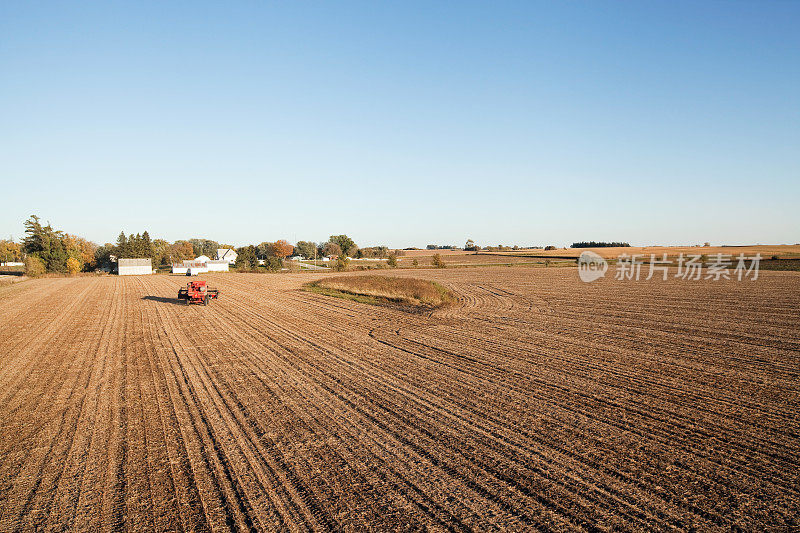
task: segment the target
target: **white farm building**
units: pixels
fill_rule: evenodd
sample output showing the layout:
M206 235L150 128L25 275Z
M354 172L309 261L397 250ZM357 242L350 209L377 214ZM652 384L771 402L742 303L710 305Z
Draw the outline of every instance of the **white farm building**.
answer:
M235 263L238 254L232 249L217 249L217 255L216 260L221 261L225 261L231 264Z
M118 275L135 275L152 274L153 272L151 258L133 258L129 259L118 259Z
M195 259L172 264L172 274L183 274L194 275L206 272L225 272L229 271L229 265L228 261L220 260L211 260L205 256L200 256Z
M225 272L229 271L230 262L223 260L210 260L206 262L208 271L218 271Z

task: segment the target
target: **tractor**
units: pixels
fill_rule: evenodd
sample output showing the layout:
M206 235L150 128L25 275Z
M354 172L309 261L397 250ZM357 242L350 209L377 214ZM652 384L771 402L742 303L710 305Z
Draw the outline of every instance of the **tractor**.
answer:
M219 295L219 290L207 286L207 282L203 280L199 280L189 282L186 288L179 289L178 296L178 300L185 300L187 305L195 303L207 305L211 299L217 299Z

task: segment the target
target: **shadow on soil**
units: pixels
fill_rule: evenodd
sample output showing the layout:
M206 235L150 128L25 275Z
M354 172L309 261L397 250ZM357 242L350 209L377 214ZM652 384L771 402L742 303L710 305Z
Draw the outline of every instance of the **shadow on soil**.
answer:
M183 305L183 301L176 298L172 298L153 296L145 296L141 299L163 303L169 303L177 305Z

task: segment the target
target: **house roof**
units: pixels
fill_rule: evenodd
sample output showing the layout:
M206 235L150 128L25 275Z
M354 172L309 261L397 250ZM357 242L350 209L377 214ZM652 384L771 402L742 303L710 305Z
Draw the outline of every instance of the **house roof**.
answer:
M118 267L133 266L152 266L151 258L127 258L123 259L118 259Z
M227 248L229 249L217 249L217 256L219 257L223 257L228 254L235 255L233 256L237 255L235 251L232 249Z

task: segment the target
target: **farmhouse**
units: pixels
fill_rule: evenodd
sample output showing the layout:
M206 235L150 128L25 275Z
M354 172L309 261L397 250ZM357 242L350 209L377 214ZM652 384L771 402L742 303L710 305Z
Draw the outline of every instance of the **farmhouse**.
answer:
M127 259L118 259L118 275L133 275L152 274L153 272L151 258L131 258Z
M232 249L217 249L217 255L216 260L222 261L226 261L230 264L236 263L235 262L238 254Z

